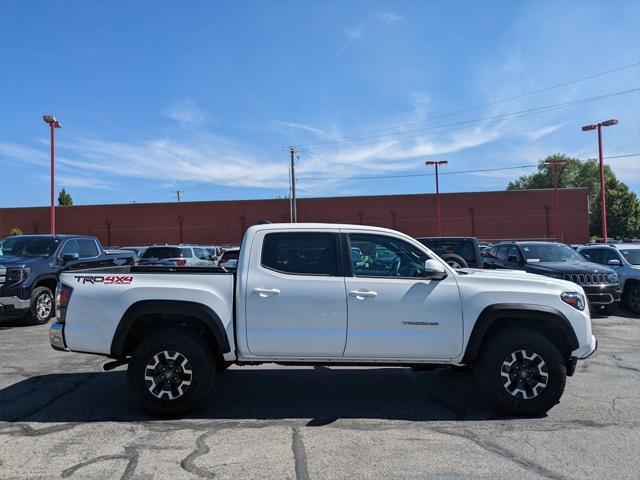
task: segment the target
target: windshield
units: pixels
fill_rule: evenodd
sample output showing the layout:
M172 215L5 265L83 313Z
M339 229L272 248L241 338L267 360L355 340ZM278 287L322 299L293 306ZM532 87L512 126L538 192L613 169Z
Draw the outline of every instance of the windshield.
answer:
M640 248L636 248L632 249L621 249L620 252L626 260L628 262L633 265L640 265Z
M239 256L239 251L226 251L222 256L220 260L220 263L224 263L231 260L238 260Z
M2 240L0 250L0 255L4 256L25 257L32 257L47 258L53 255L60 240L49 237L9 237Z
M553 244L530 244L521 246L528 263L547 262L571 262L576 261L583 262L587 261L583 256L576 252L571 248L565 245Z
M174 247L151 247L146 250L142 256L142 258L154 258L158 259L177 258L187 257L191 255L188 254L188 249L184 248Z

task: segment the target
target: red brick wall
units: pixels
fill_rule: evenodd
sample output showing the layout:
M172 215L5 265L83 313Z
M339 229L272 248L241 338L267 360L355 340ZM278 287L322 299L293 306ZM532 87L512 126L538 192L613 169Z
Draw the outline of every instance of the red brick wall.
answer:
M289 220L289 200L248 200L244 201L229 201L104 205L61 207L56 208L57 233L96 234L104 244L119 245L143 245L160 242L173 242L215 244L238 244L246 227L265 219L276 222ZM554 236L555 217L553 190L531 190L527 191L512 191L441 194L441 204L443 235L462 236L475 236L481 239L540 239ZM413 236L436 236L435 195L393 195L304 199L298 200L298 220L302 222L329 222L367 224L397 229ZM563 240L569 244L588 241L588 209L586 189L560 189L561 231ZM0 208L0 236L5 237L13 227L19 227L26 233L47 233L49 229L49 207Z

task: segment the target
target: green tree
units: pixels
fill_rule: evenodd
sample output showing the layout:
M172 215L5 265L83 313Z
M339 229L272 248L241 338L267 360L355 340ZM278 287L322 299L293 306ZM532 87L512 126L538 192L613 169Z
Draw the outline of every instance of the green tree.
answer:
M18 236L23 234L23 232L20 228L16 227L15 227L11 229L9 235L12 236Z
M58 205L61 206L71 206L73 205L73 201L71 195L63 188L60 192L58 198Z
M544 161L551 160L565 160L565 164L558 167L559 175L558 184L560 188L574 187L584 187L588 189L590 212L590 235L599 235L602 231L600 194L599 189L599 162L595 159L583 161L560 154L554 154L539 162L537 173L523 176L516 180L508 183L507 190L516 190L546 188L553 188L552 167ZM628 238L640 236L640 202L636 194L630 190L623 182L619 181L609 166L605 165L607 212L607 225L608 233L611 238Z

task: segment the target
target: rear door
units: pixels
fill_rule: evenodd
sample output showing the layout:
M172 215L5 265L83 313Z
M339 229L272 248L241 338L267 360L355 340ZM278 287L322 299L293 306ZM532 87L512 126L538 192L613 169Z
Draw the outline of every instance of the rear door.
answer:
M246 295L246 312L247 340L249 351L255 355L286 357L341 357L344 351L347 327L347 310L345 292L345 283L340 260L340 240L337 231L284 231L280 229L276 231L261 231L256 234L250 254L250 267L248 271Z
M430 258L424 251L413 244L393 236L374 233L349 232L350 251L357 247L363 254L363 261L352 258L353 276L346 276L346 285L349 322L345 358L400 359L447 359L459 355L462 349L462 309L457 283L453 275L438 281L424 277L424 261Z

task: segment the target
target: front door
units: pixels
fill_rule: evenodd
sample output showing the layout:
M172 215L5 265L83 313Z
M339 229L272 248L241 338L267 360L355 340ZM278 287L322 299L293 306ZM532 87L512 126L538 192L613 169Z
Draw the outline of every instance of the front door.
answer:
M423 360L428 359L448 359L460 355L462 348L462 308L457 283L452 273L442 280L432 280L424 277L424 262L430 257L419 247L396 237L377 234L354 233L349 234L353 276L345 278L349 321L345 358L378 358Z
M260 251L251 252L246 294L246 319L248 348L253 355L284 357L339 357L344 353L347 325L347 311L344 278L338 261L339 239L337 232L306 232L298 230L289 232L280 230L271 232L267 231L259 232L254 239L253 246L261 246Z

